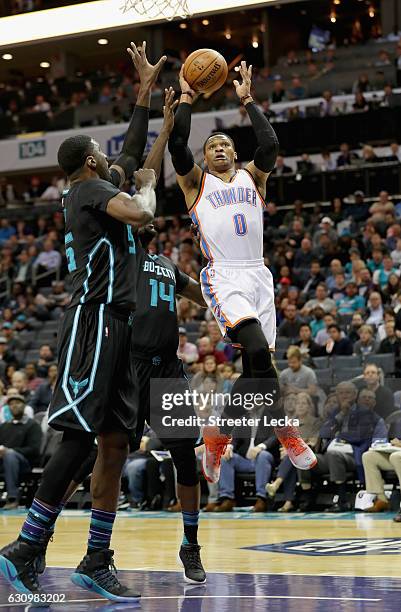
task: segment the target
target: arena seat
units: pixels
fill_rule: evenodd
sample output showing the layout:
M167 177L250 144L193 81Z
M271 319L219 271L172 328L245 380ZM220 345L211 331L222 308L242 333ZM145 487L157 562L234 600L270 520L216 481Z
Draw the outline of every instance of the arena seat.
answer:
M395 357L393 353L387 354L373 354L366 357L365 363L373 363L382 369L385 374L393 374L395 370Z

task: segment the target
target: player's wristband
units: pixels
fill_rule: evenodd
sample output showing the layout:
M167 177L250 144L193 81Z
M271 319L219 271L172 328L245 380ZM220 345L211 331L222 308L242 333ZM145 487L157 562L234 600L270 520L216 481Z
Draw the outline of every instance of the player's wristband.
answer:
M183 91L182 90L181 95L187 95L192 99L194 96L192 92L188 91Z
M244 107L247 99L248 101L249 102L253 102L253 99L251 95L247 95L240 98L240 103L244 105Z

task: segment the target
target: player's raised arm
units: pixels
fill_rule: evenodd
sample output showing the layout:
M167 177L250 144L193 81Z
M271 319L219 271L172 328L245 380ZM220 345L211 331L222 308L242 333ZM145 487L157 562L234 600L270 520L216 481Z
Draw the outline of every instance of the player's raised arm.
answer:
M202 170L194 161L193 155L188 146L191 124L191 111L192 103L195 93L183 77L183 68L181 68L179 79L180 80L181 92L180 102L175 117L174 127L168 142L168 147L172 157L172 161L177 174L177 181L184 193L188 209L192 207L200 186L202 174Z
M138 167L141 161L147 140L149 117L149 111L151 94L151 90L159 75L160 71L166 60L166 56L162 56L155 65L151 65L148 60L146 54L146 44L145 40L139 50L133 42L131 42L131 48L127 49L138 72L140 80L140 87L135 107L125 138L121 153L115 162L110 168L113 183L117 186L121 186L127 178L131 177L133 173Z
M155 171L157 180L159 179L161 170L162 161L167 143L174 126L174 111L178 104L178 100L174 101L175 92L171 86L169 89L165 89L165 98L163 110L164 120L161 130L148 155L142 168L151 168Z
M251 173L262 196L265 197L266 191L266 182L269 175L274 168L279 149L279 144L276 133L267 118L257 106L252 98L251 93L252 66L247 67L246 62L242 61L239 69L242 80L242 84L237 80L233 81L236 91L241 103L243 104L249 116L258 141L258 147L255 153L254 160L247 165L246 169Z
M135 229L148 224L153 220L156 208L156 195L154 190L156 183L156 176L154 170L150 169L142 169L135 172L135 180L138 191L134 196L130 197L127 193L121 192L109 200L106 210L107 214L124 223L133 226Z

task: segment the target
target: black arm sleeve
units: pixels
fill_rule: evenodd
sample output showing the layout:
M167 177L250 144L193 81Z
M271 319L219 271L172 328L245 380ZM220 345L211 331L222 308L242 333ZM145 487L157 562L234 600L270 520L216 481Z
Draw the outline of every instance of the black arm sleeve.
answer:
M266 117L253 101L245 105L245 107L249 116L258 141L258 147L255 153L254 162L256 167L263 172L269 172L273 170L279 150L279 144L276 133Z
M176 282L176 291L178 294L182 292L187 286L189 283L189 276L180 270L177 265L174 265Z
M176 171L180 176L184 176L190 172L194 166L194 161L192 153L188 146L188 142L190 133L191 121L191 105L187 103L180 103L175 116L174 127L169 139L168 148L172 158L173 165Z
M127 131L121 153L114 163L124 169L126 177L130 177L140 164L146 146L149 120L149 108L136 105Z

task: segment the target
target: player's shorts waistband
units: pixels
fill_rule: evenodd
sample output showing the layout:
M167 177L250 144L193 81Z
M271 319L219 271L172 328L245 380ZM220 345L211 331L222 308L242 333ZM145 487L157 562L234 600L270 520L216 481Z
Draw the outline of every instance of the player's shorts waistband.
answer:
M214 260L209 263L207 267L233 268L255 268L264 267L264 259L257 259L255 260Z
M178 358L176 351L174 352L163 353L152 355L146 354L139 351L133 350L131 355L137 360L144 361L153 365L159 365L162 363L176 361Z
M104 307L104 312L109 313L112 317L128 322L132 321L135 311L135 304L133 308L124 306L122 307L113 304L105 304ZM82 308L86 310L94 310L98 311L101 304L95 303L91 303L87 304L83 304Z

